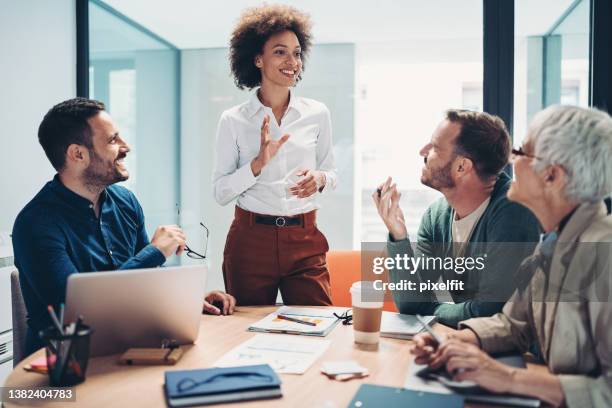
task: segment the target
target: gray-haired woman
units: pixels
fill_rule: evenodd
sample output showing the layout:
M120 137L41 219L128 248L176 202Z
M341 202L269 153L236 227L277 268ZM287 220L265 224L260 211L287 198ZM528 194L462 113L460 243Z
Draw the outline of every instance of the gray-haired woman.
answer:
M509 198L526 206L536 215L546 233L534 253L522 266L525 283L505 305L503 312L491 317L471 319L460 323L462 329L449 334L447 340L437 349L429 334L416 336L414 351L417 363L426 363L434 367L442 365L459 380L471 380L494 392L533 396L556 406L581 407L611 407L612 402L612 306L610 302L612 221L602 200L612 192L612 118L599 110L555 105L537 114L531 125L524 145L513 153L513 164L516 178L508 194ZM535 343L551 373L545 373L507 366L491 358L488 354L515 350L526 351Z

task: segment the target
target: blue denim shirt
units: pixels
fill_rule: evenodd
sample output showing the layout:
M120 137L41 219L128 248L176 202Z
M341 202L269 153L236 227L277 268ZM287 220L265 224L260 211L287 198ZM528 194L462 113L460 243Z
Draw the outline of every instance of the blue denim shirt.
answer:
M28 314L28 332L25 352L30 353L43 346L36 333L51 324L46 305L53 305L56 310L64 300L68 276L74 273L157 267L165 263L165 257L158 249L150 244L145 228L143 211L134 194L125 188L117 185L108 186L100 197L100 217L96 217L92 203L65 187L56 174L52 181L48 182L17 216L12 235L15 262L20 274L20 283Z

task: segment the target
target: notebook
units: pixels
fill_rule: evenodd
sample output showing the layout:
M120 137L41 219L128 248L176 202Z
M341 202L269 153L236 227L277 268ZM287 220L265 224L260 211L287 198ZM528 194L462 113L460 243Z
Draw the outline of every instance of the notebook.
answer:
M216 368L174 371L166 371L164 388L169 407L181 407L253 400L257 399L278 398L282 396L279 377L268 364L223 368Z
M470 402L505 405L523 407L540 407L540 401L535 398L505 394L494 394L482 388L470 381L457 382L453 380L449 373L443 368L435 371L426 367L415 374L420 377L431 380L436 380L449 389L464 396L466 401ZM496 360L507 365L518 368L527 368L522 356L514 354L501 354L494 356Z
M324 309L293 307L282 306L278 309L264 318L250 325L248 330L255 332L278 333L293 334L325 337L338 323L340 320L333 315L334 312L340 316L349 308L328 308ZM294 322L277 318L279 314L314 323L314 326Z
M380 336L384 337L400 339L412 339L413 336L424 331L423 325L418 321L414 315L403 314L383 311L381 322L381 329ZM431 326L436 320L436 316L423 316L423 319Z
M348 408L357 408L380 407L384 405L385 408L405 408L409 407L430 408L463 408L464 404L464 400L462 396L455 394L442 394L419 391L369 384L362 384L348 406Z
M30 372L34 372L42 374L48 374L47 359L45 355L34 360L28 364L24 365L24 370ZM56 356L51 354L50 358L55 361Z

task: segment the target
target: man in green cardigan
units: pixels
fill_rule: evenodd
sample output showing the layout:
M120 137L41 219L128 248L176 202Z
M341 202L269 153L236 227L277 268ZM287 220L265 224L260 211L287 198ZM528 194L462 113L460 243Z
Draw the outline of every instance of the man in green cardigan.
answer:
M388 270L390 283L415 281L414 290L392 290L394 301L400 313L411 314L435 315L441 323L456 327L459 321L481 316L490 316L500 311L520 280L516 273L522 260L532 253L540 235L540 224L528 209L505 198L512 179L503 171L508 161L510 150L510 139L504 123L500 118L486 113L458 110L448 110L445 118L435 130L430 141L419 153L425 160L421 178L422 183L441 192L445 196L429 207L422 218L416 241L411 244L406 228L403 213L399 206L400 194L390 178L372 195L378 211L389 231L386 254L390 258L403 257L422 258L421 266L410 271L393 268ZM463 282L462 290L450 290L453 303L439 301L434 291L419 289L440 282ZM458 268L439 268L442 261L465 259L471 258L484 262L484 269L462 273ZM431 258L434 268L424 268L426 258Z

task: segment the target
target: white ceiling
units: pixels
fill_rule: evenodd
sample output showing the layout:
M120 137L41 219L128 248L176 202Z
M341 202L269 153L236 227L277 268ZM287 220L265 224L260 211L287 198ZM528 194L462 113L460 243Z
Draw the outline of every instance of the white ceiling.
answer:
M350 42L355 43L384 43L425 38L477 38L482 36L482 0L286 0L281 2L292 5L310 14L314 24L313 30L316 43ZM256 0L227 0L223 1L189 0L158 1L154 3L150 0L105 0L104 2L123 14L147 28L181 49L223 47L227 46L231 30L243 9L264 3ZM547 31L573 0L516 0L517 35L540 34Z

